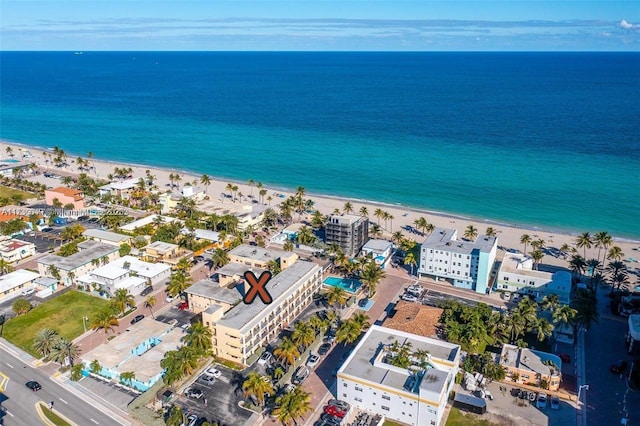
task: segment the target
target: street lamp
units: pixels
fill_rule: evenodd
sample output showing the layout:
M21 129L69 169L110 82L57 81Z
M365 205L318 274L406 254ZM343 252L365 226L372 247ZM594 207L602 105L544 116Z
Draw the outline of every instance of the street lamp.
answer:
M83 322L84 331L86 334L87 330L86 321L88 321L88 317L84 316L83 315L83 319L82 317Z
M588 389L589 391L589 385L587 384L584 385L581 385L580 384L578 393L577 398L578 403L581 404L580 398L581 396L581 392L584 388L586 392Z

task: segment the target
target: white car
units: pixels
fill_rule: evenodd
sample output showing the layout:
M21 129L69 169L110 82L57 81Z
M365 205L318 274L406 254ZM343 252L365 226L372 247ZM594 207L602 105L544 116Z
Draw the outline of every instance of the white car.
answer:
M175 299L171 296L167 296L166 298L166 302L169 303L170 303Z
M221 372L217 369L215 367L211 367L204 373L207 375L215 378L219 378L221 376Z
M512 300L511 299L511 293L509 292L503 292L503 300L508 301Z
M270 352L266 352L262 354L258 361L259 366L260 365L264 365L270 362L272 358L272 354Z
M305 364L310 368L314 368L318 363L320 359L321 358L317 355L311 354L308 359L307 363Z
M35 290L34 288L30 288L23 290L21 293L22 296L27 296L32 294L36 291Z
M406 293L401 298L402 300L410 302L417 302L418 300L418 298L410 294Z

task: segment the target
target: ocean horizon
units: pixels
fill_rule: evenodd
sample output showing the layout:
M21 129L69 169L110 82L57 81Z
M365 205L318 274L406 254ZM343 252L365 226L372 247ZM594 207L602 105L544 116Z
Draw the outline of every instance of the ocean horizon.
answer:
M640 198L640 106L633 94L640 92L640 53L551 53L227 52L83 52L1 52L0 139L42 148L58 146L74 157L92 151L98 159L176 169L232 181L254 180L275 188L292 189L300 185L313 194L364 200L514 226L554 230L570 233L607 231L619 238L640 240L640 223L637 202Z

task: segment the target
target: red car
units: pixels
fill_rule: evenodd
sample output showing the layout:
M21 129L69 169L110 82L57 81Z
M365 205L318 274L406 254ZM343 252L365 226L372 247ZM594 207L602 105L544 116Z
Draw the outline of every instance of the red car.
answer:
M324 410L326 414L332 415L339 418L344 418L347 413L347 411L335 406L326 406Z
M188 308L188 302L184 301L178 305L178 309L183 310L189 309Z

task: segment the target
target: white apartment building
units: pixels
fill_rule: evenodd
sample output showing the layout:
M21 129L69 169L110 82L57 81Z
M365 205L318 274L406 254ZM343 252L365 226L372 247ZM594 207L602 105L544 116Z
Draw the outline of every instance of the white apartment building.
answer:
M491 272L493 268L497 251L497 238L484 235L480 235L474 242L457 240L457 231L453 229L437 228L423 241L421 248L418 273L420 277L432 277L437 280L441 278L451 281L454 286L467 289L471 289L479 293L488 293L490 286Z
M127 289L132 294L139 294L148 285L154 285L170 278L171 270L171 266L161 263L150 263L142 261L132 256L124 256L96 269L85 275L78 277L77 281L83 284L98 288L113 295L117 289Z
M213 349L215 355L247 366L249 358L261 348L276 338L279 332L290 324L312 301L312 295L320 290L322 281L322 271L320 266L312 262L296 261L271 278L265 286L274 301L266 306L258 297L250 304L240 303L228 310L224 303L213 302L207 307L203 305L205 298L199 297L198 310L204 309L202 313L203 323L212 329ZM244 270L252 270L258 277L262 271L259 267L244 264ZM248 257L246 263L252 263ZM252 246L239 246L245 248ZM248 291L247 285L244 291Z
M0 258L6 262L11 263L16 263L25 258L34 255L36 252L36 246L32 243L20 240L7 238L0 242Z
M95 241L88 240L78 244L79 252L66 257L51 254L43 257L38 260L38 270L41 275L52 277L51 266L60 274L60 282L66 286L74 284L75 278L79 277L93 270L118 258L119 256L119 247L110 244L106 244ZM74 275L69 276L70 272Z
M337 375L337 397L361 409L382 415L389 419L416 426L439 426L443 424L443 416L449 395L454 386L461 353L460 346L446 342L374 325L366 333L351 354L339 369ZM409 351L410 365L406 368L395 366L403 344Z
M571 273L567 271L558 271L554 273L542 271L534 270L532 258L521 254L507 253L502 261L494 288L499 291L518 292L522 294L533 295L536 299L540 300L545 296L554 294L558 296L561 303L566 304L570 304L571 280Z

